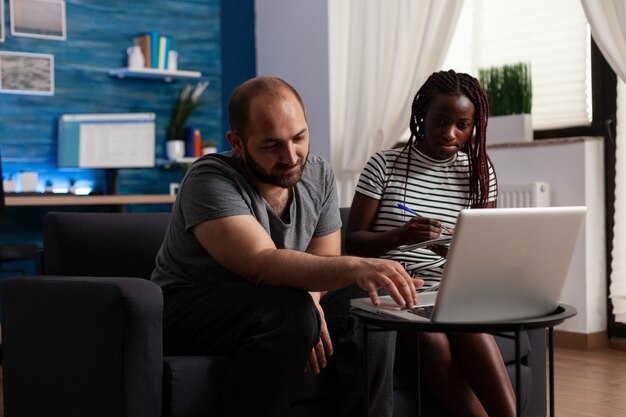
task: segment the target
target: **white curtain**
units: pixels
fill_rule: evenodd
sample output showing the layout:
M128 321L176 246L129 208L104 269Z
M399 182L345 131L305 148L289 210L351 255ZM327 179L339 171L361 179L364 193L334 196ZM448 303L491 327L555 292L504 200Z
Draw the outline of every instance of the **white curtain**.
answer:
M610 294L613 303L616 322L626 323L626 155L626 88L624 84L626 80L626 3L622 0L581 0L593 37L602 53L619 78L617 106L616 164L615 193L614 233L612 254Z
M463 0L328 0L329 22L331 157L338 184L340 206L349 206L351 201L358 176L368 158L376 151L394 146L408 126L412 99L419 87L431 73L440 68L451 40Z

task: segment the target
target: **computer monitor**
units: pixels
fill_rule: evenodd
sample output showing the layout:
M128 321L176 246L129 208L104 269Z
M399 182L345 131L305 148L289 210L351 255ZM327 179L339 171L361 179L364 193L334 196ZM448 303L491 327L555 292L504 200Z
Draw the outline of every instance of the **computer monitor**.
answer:
M154 167L156 157L155 148L156 144L155 125L155 113L113 113L111 114L69 114L63 115L59 118L58 141L58 167L63 168L101 168L105 169L126 168L147 168Z

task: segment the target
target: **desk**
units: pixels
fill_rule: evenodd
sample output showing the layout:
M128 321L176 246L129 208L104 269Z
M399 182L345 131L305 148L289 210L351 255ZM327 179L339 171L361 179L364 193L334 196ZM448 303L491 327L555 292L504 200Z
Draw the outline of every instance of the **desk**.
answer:
M77 205L116 205L139 204L173 204L176 196L167 194L129 195L91 195L87 196L65 195L53 195L47 194L45 195L5 195L5 206L55 206L66 205L70 206Z
M445 333L458 332L470 332L495 334L511 338L503 332L513 332L515 341L516 399L516 415L521 417L521 360L520 335L521 331L542 328L548 329L549 375L549 402L550 416L554 417L554 382L553 327L564 322L568 318L572 317L578 313L574 307L560 303L554 313L542 317L502 322L482 323L440 323L428 321L411 321L393 318L353 308L352 312L362 320L364 335L364 348L365 374L367 379L368 374L367 369L368 365L367 344L369 326L390 330L413 330L427 332L441 332ZM421 415L421 404L418 396L418 416ZM417 376L418 392L420 387L419 371ZM366 400L369 407L369 390L367 390ZM419 342L417 362L419 365ZM366 387L369 387L369 381L366 380Z

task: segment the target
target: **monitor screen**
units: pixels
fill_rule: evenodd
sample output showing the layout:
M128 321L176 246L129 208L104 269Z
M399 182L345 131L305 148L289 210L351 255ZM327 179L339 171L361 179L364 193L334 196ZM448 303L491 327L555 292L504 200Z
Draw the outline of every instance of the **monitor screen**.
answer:
M112 113L110 114L74 114L62 115L59 120L58 139L58 167L63 168L146 168L155 166L155 145L156 141L155 130L155 113Z

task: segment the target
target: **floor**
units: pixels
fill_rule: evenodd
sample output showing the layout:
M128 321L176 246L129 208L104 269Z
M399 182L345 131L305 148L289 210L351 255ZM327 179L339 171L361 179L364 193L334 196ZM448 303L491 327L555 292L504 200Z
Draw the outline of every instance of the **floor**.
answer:
M626 417L626 351L610 349L595 350L590 352L562 349L556 348L555 353L555 416L572 417Z
M559 417L626 417L626 351L610 349L597 350L589 352L565 349L555 347L555 414ZM0 389L0 417L3 417L3 395ZM2 374L0 369L0 385L2 381Z

